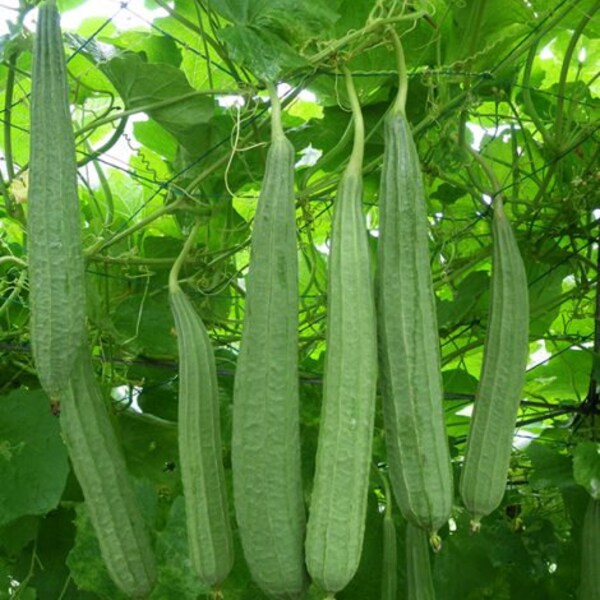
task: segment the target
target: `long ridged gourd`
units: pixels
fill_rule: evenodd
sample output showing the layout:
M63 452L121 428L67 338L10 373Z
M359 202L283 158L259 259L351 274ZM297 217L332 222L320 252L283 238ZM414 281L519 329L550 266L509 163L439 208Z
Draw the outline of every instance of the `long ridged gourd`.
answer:
M504 495L512 448L515 424L525 377L528 353L529 312L528 287L525 268L511 226L506 216L501 196L496 196L493 205L493 247L489 318L484 347L484 356L467 443L467 447L460 485L460 491L464 504L472 515L472 527L476 530L482 517L488 515L499 506Z
M128 474L125 462L103 398L102 393L94 372L87 345L82 343L73 368L67 389L61 396L61 427L75 474L81 486L92 524L97 535L102 556L111 577L115 583L124 593L133 598L144 598L151 592L156 578L155 562L150 538L142 518Z
M390 478L396 499L405 518L433 534L449 517L452 505L453 487L450 459L444 419L441 368L436 309L430 263L426 202L418 156L409 125L404 113L405 83L403 58L399 44L396 39L401 83L397 99L384 121L384 155L379 198L379 230L377 276L378 318L384 422Z
M193 570L204 584L215 587L226 578L233 565L233 544L222 456L218 387L215 357L205 325L178 283L178 275L181 265L195 238L197 227L194 227L178 259L172 268L169 279L169 302L174 319L178 342L179 364L178 438L181 478L184 492L188 546Z
M246 287L245 316L234 385L232 459L235 509L243 551L253 578L266 593L274 598L291 599L301 597L307 584L304 560L305 511L302 484L300 448L298 375L297 371L298 279L294 184L294 149L282 130L279 100L272 89L272 141L267 156L266 169L257 209L252 236L250 264Z
M38 376L43 388L55 400L67 382L81 343L85 338L85 307L84 264L80 229L81 225L77 185L77 170L74 137L70 113L65 59L58 12L54 0L48 0L40 4L33 56L31 104L31 132L29 178L28 221L28 254L31 312L31 337L34 360Z
M350 160L342 175L334 206L328 276L327 349L324 372L323 396L314 481L307 527L306 553L308 570L313 580L332 597L350 582L359 565L364 537L374 420L377 372L377 337L373 282L371 272L368 238L362 206L362 165L364 145L364 128L360 107L350 73L346 71L347 87L352 106L355 129L354 145Z
M424 530L408 521L406 530L407 592L407 600L435 600L435 592L431 570L430 551L430 545L428 539L428 533Z
M581 568L580 575L579 600L600 600L600 499L590 499L584 519L582 531Z

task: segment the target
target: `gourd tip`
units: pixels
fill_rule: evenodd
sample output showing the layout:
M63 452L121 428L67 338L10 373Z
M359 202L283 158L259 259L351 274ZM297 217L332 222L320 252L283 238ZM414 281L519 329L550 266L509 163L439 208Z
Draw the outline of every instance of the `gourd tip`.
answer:
M442 545L442 541L440 536L435 532L433 533L432 533L429 539L430 544L432 549L434 553L438 553L441 551Z
M479 532L481 528L481 524L480 519L479 517L474 517L470 522L470 532L471 534L475 534Z

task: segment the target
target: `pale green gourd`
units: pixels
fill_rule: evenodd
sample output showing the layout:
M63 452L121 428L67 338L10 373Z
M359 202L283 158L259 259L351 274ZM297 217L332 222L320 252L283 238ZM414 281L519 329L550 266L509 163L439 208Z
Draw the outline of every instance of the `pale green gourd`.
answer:
M152 590L156 577L155 561L150 538L138 506L118 440L115 434L101 390L93 370L87 344L81 343L66 391L60 397L60 419L62 431L74 471L81 486L92 524L97 535L102 556L111 577L115 583L124 593L133 598L145 598Z
M529 308L527 279L523 262L511 227L505 213L501 196L496 196L493 205L493 247L489 318L484 347L484 357L467 443L467 447L460 485L461 496L466 507L472 514L472 526L476 531L482 517L488 515L500 505L504 494L513 442L514 430L525 377L528 354Z
M86 340L85 313L84 264L80 230L80 212L77 189L77 171L74 140L69 109L67 78L58 11L54 0L47 0L40 4L33 56L31 107L31 138L28 223L29 275L32 322L31 335L35 365L42 386L60 409L61 427L75 474L81 486L92 524L98 538L102 556L112 579L123 592L133 598L145 598L152 590L156 576L155 563L150 538L140 513L123 457L92 367Z
M581 568L580 575L579 600L600 600L600 499L590 499L585 515L582 529L581 548Z
M195 238L198 227L194 227L180 255L172 268L169 279L169 302L174 319L178 342L179 362L179 387L178 430L180 470L185 499L187 535L192 569L204 584L217 587L228 575L233 565L233 545L222 456L218 388L215 358L211 342L203 322L178 283L178 275L182 264Z
M404 110L406 91L406 77L401 47L395 36L401 85L396 101L385 119L384 140L384 157L379 196L379 231L377 271L378 319L384 421L390 478L395 496L405 518L433 534L447 521L452 507L453 485L448 445L445 428L441 366L435 299L431 274L426 203L418 155Z
M363 546L374 420L377 372L376 318L368 239L363 210L362 181L362 166L364 146L364 127L359 103L350 73L346 71L347 87L352 106L355 130L354 147L348 164L342 175L334 206L329 263L327 330L326 336L327 348L324 373L323 396L315 473L307 529L306 549L308 570L313 580L332 597L349 583L358 568Z
M232 458L235 509L243 551L253 578L268 595L275 598L292 599L301 597L307 585L304 558L305 513L301 475L297 357L298 349L298 278L294 183L295 151L282 130L279 102L275 90L271 88L272 108L272 142L268 152L266 169L253 228L249 271L246 283L245 316L234 387Z
M55 0L46 0L40 4L33 54L31 105L31 130L27 232L31 318L31 338L35 366L42 387L55 400L66 385L81 343L85 338L85 308L84 263L80 229L81 225L77 185L77 170L74 137L70 114L66 67L58 12Z
M408 521L406 529L407 593L407 600L435 600L435 592L432 575L430 556L430 546L427 532L421 528Z

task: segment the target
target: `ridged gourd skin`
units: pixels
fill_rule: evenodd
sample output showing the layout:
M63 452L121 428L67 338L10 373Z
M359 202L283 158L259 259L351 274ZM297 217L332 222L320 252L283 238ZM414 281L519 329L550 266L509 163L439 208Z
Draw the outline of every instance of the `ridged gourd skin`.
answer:
M383 558L382 589L381 600L398 600L397 583L397 574L398 570L397 557L397 545L396 530L393 518L392 511L386 506L383 521Z
M97 535L103 560L112 579L124 593L133 598L145 598L153 588L156 577L155 561L149 534L140 512L117 437L113 428L104 399L93 369L87 345L82 343L73 368L67 389L61 396L60 423L73 468L81 487L92 524Z
M453 497L453 482L443 408L443 394L437 318L430 263L426 205L419 160L408 121L402 111L392 109L384 120L384 156L379 199L379 229L377 275L377 289L380 360L384 422L390 478L396 499L405 518L433 534L450 516Z
M460 486L460 492L465 506L472 515L472 527L476 530L479 526L480 519L494 511L501 503L505 489L513 442L514 430L525 377L528 353L529 311L528 288L525 268L511 226L506 216L501 197L497 196L493 204L493 248L488 327L484 344L484 355L482 369L474 404Z
M85 337L85 304L84 263L80 229L81 225L77 183L77 170L74 137L69 107L69 97L64 53L58 12L54 0L40 3L37 28L34 44L32 73L28 217L28 256L31 314L31 338L34 361L41 385L53 399L57 399L67 382L81 342Z
M180 470L185 499L188 546L193 570L203 583L209 586L217 585L227 577L233 565L233 544L222 456L218 387L215 359L211 342L203 322L188 298L178 285L169 285L169 300L176 327L179 356L179 389L178 434Z
M430 546L427 532L421 528L407 521L406 532L407 590L407 600L435 600L435 591L432 576L430 556Z
M346 587L357 571L362 551L368 494L375 409L377 370L377 336L374 293L368 237L363 210L362 161L364 138L360 108L356 98L357 109L353 109L355 125L355 144L350 161L342 175L334 205L329 259L326 352L324 369L323 396L314 480L307 527L306 551L308 571L314 581L331 596Z
M578 599L581 600L600 600L600 499L590 499L585 515L583 525L581 542L582 546L581 557L580 585Z
M232 459L235 510L243 551L253 579L270 597L285 599L301 598L308 583L304 563L305 512L302 483L299 418L298 361L298 276L294 184L295 150L283 133L276 96L272 92L273 104L272 142L267 154L266 169L253 227L249 272L246 282L245 316L234 384Z

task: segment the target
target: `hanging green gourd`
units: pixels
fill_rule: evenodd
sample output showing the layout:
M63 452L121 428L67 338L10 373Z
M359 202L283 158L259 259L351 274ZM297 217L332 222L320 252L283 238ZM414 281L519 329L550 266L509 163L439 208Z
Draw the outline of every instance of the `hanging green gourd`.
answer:
M29 194L27 224L32 348L36 370L42 387L54 401L64 389L85 336L85 308L84 261L80 229L81 221L77 185L77 170L74 137L69 107L69 98L66 68L59 17L55 0L46 0L40 4L33 54L31 105L31 133L29 175Z
M266 169L253 228L249 271L246 283L245 315L235 378L233 413L232 458L235 509L243 551L253 578L266 593L275 598L300 598L307 584L304 562L305 513L301 474L300 451L298 372L298 276L294 184L295 151L282 129L280 104L275 89L271 87L272 138L267 157Z
M192 567L195 573L204 584L216 587L227 577L233 565L233 545L222 456L218 388L215 358L211 342L203 322L178 282L179 271L193 243L198 227L192 229L179 257L174 264L169 277L169 301L174 320L178 343L179 371L178 435L181 479L184 491L188 545Z
M379 230L377 276L379 343L385 432L390 478L396 499L405 518L433 535L449 518L453 499L453 485L448 444L445 429L441 367L436 308L430 262L426 202L418 155L404 110L407 90L407 78L402 48L396 35L392 32L397 54L399 74L399 88L397 97L385 119L384 140L384 156L379 199Z
M474 530L479 529L480 519L495 510L500 504L505 491L514 434L514 430L524 382L528 357L529 311L528 286L524 264L510 224L505 213L502 196L497 195L493 203L493 220L492 224L493 240L492 271L490 293L490 313L484 346L484 357L479 383L476 394L460 485L460 492L465 505L472 515L472 526Z
M377 336L374 294L368 238L363 211L362 169L364 148L364 126L360 105L349 71L344 71L354 122L354 144L349 162L342 175L334 206L328 276L327 349L324 374L322 406L315 472L307 530L306 549L308 570L314 581L332 597L350 582L359 565L364 535L375 408L377 372Z

